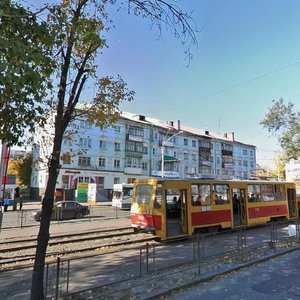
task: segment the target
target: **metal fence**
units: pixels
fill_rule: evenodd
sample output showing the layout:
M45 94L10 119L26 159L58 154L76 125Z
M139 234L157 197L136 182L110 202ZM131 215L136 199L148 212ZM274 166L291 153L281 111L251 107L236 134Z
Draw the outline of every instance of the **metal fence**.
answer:
M45 293L48 298L57 299L72 293L101 286L105 286L150 274L155 274L175 267L182 266L189 268L196 268L198 275L220 268L226 264L235 265L259 259L261 257L286 248L298 246L300 242L299 227L299 219L296 223L278 222L272 222L265 226L261 226L254 229L247 229L242 226L235 230L211 234L197 234L187 241L179 241L162 244L147 244L139 249L122 251L115 253L104 254L77 259L65 260L58 258L56 262L47 264L45 270Z

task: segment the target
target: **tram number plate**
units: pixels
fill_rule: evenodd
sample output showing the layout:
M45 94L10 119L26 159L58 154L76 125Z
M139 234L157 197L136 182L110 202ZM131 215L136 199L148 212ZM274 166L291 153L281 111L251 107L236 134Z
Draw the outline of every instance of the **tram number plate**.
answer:
M211 206L203 206L202 209L202 211L211 211Z

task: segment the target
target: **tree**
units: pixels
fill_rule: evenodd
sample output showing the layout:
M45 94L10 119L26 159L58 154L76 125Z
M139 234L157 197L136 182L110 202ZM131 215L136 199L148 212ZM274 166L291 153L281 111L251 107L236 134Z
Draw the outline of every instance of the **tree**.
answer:
M0 139L8 144L15 144L20 145L25 132L31 132L34 128L34 123L42 120L43 106L43 102L47 93L47 89L51 87L50 77L52 73L53 63L52 65L51 38L49 36L46 22L37 22L35 15L17 4L12 4L10 0L2 0L0 3L0 75Z
M118 1L114 0L62 0L60 4L48 6L47 26L49 39L52 46L52 63L55 63L55 73L57 81L57 89L52 88L52 95L56 95L48 102L47 111L55 113L54 130L54 135L51 154L48 163L48 172L49 176L43 201L40 227L37 239L37 245L32 280L31 299L38 300L44 299L43 281L45 256L49 239L49 232L56 182L60 166L61 147L64 136L71 121L78 116L85 116L88 121L102 127L113 123L119 116L119 103L124 100L132 101L134 92L128 90L126 84L121 77L113 78L108 76L103 78L97 77L97 67L95 63L95 59L101 49L107 46L103 33L110 29L104 25L109 24L108 16L105 10L106 5L111 4L117 5ZM196 42L194 32L189 23L192 19L175 5L163 0L127 0L128 10L147 18L161 30L163 25L173 29L176 36L184 43L189 41ZM88 80L93 81L99 90L94 99L87 101L82 101L82 92Z
M275 166L276 166L273 172L279 180L285 180L285 158L283 154L277 154L274 160Z
M33 160L33 156L32 152L30 152L24 157L17 157L9 160L8 165L8 174L11 175L15 175L16 177L16 185L18 186L20 185L24 187L30 187L30 181L32 168Z
M30 183L31 175L33 160L33 153L31 152L27 154L26 155L23 159L22 157L22 163L19 168L19 181L22 186L30 187Z
M284 154L285 160L296 159L300 157L300 113L294 111L294 104L290 102L285 104L283 99L279 99L278 101L273 101L273 105L266 114L264 119L260 122L264 127L268 129L269 132L277 136L279 142L283 150Z
M9 159L8 163L8 167L7 174L11 175L15 175L16 177L16 184L17 186L20 185L19 178L19 170L22 164L22 159L18 157L18 158Z

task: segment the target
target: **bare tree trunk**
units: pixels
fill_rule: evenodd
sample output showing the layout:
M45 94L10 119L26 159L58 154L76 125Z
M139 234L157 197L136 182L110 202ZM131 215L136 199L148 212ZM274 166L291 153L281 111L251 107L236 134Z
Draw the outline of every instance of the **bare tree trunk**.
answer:
M48 243L50 236L50 224L51 218L54 199L54 195L56 183L59 171L59 157L63 132L61 132L59 137L55 137L53 148L53 152L57 155L53 155L50 161L49 170L49 177L44 198L43 197L42 208L41 222L37 240L37 246L36 250L34 266L33 270L32 279L31 300L41 300L45 299L44 290L44 273L45 259Z

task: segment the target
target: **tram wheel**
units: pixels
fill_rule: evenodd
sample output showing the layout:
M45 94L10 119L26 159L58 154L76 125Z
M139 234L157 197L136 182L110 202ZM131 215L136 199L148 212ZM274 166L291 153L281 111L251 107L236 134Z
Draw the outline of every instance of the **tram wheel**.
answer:
M212 227L208 227L207 232L208 230L208 233L212 234L216 234L219 230L219 226L210 226Z

